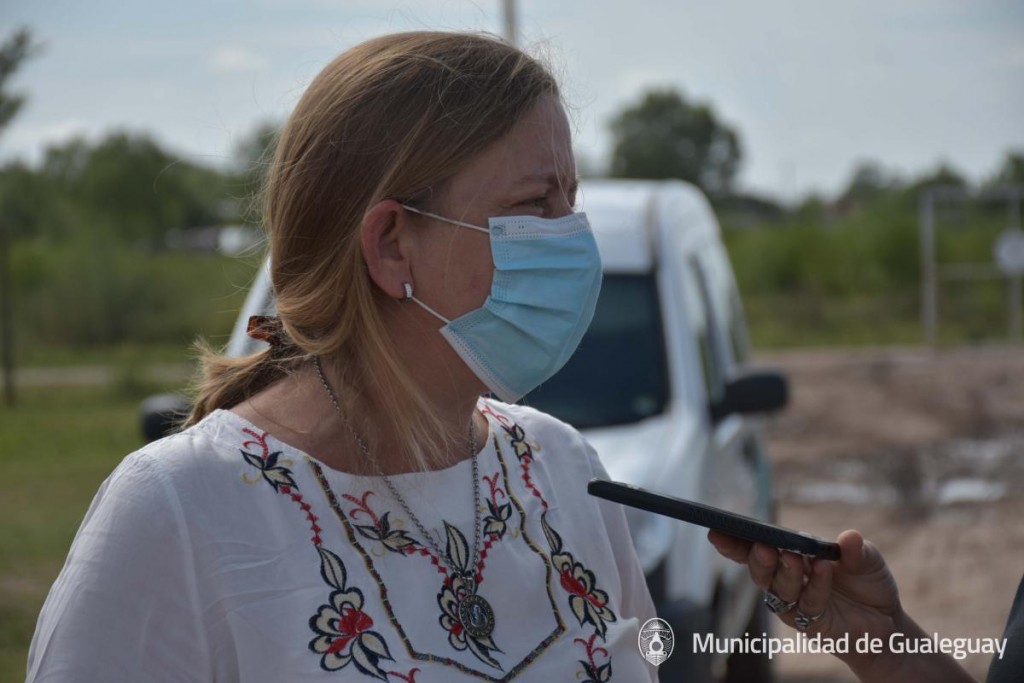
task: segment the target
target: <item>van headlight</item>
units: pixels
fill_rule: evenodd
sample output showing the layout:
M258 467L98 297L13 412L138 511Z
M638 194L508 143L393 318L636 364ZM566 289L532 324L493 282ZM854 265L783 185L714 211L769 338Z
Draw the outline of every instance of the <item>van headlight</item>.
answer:
M626 519L641 566L645 574L649 574L662 560L667 555L672 543L674 530L672 520L664 516L632 508L626 508Z

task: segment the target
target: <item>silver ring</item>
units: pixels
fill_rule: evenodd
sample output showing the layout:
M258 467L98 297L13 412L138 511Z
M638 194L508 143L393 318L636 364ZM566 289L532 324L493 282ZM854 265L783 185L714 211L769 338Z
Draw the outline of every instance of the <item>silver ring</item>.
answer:
M805 631L814 623L822 618L825 613L824 609L820 614L812 616L807 615L797 608L797 613L794 619L796 628L801 631Z
M783 614L793 609L796 605L797 601L788 602L782 599L770 590L766 590L764 596L764 603L772 613L779 615Z

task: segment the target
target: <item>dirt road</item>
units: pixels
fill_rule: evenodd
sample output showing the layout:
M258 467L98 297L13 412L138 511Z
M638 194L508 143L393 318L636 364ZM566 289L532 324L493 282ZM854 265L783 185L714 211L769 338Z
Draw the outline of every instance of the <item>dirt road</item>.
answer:
M789 410L769 421L767 433L775 467L781 523L830 537L847 528L857 528L880 547L898 577L903 605L925 630L947 637L999 637L1024 567L1024 349L986 348L934 352L918 349L762 354L757 363L783 369L791 379L792 399ZM793 683L855 681L844 666L826 655L782 655L779 679ZM990 656L973 654L964 661L968 670L983 681ZM780 625L777 635L789 630Z

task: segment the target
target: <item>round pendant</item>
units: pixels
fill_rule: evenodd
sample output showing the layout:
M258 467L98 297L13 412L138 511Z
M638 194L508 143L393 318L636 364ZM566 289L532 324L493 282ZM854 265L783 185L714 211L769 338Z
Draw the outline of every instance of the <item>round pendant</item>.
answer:
M486 638L492 633L495 625L494 613L489 603L479 595L472 594L466 596L459 604L458 612L460 621L467 633L476 638Z

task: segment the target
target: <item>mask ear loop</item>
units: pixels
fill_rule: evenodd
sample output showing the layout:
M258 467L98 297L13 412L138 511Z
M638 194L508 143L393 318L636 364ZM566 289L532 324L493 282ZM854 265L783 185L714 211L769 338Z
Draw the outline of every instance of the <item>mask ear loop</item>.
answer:
M399 300L400 303L405 303L412 301L432 315L446 324L452 322L446 318L417 298L413 294L413 287L411 283L407 282L403 282L403 287L405 295L402 299Z
M433 213L421 210L405 204L401 204L402 207L415 213L454 225L475 230L483 233L490 234L490 229L479 226L469 223L452 219Z

